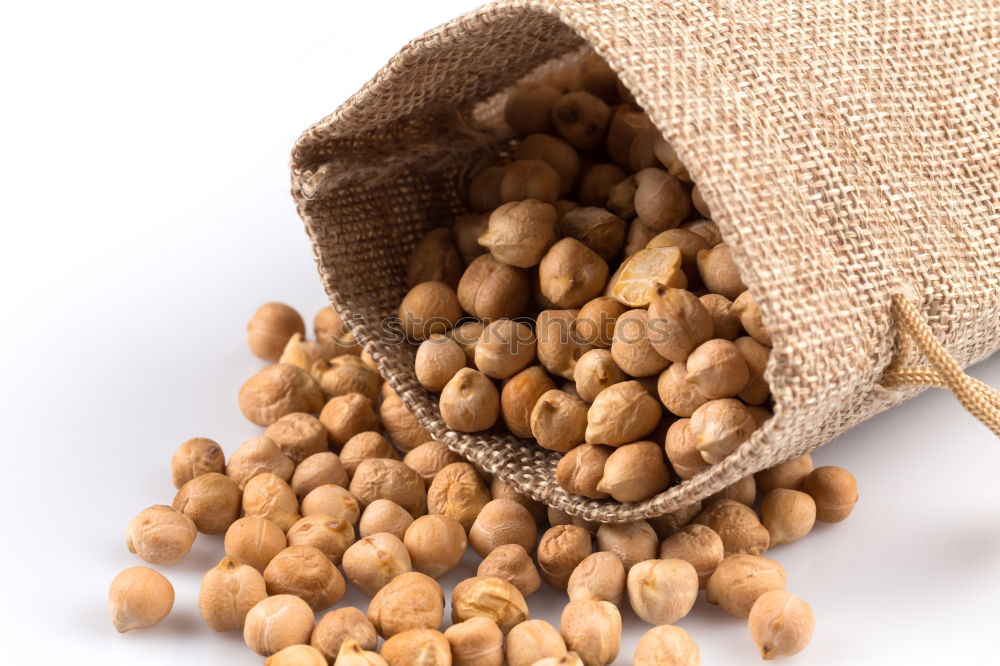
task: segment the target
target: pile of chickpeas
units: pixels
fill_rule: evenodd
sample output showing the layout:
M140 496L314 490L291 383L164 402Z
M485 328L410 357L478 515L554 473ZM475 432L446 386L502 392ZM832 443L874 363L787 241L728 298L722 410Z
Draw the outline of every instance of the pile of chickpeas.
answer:
M386 383L331 307L318 311L310 340L302 317L288 305L267 302L254 313L247 330L250 351L272 363L245 382L237 397L244 417L264 430L228 455L213 439L195 438L182 443L172 458L173 504L149 506L127 526L127 548L152 566L170 566L186 557L198 533L224 535L224 558L203 577L198 606L205 623L217 632L242 631L246 644L270 666L378 665L403 666L604 666L618 658L624 603L649 625L631 660L637 666L701 664L698 646L677 623L693 609L699 596L744 621L764 660L796 654L808 645L815 625L811 606L786 590L786 572L764 552L806 536L817 521L838 522L850 515L858 496L855 478L841 467L818 467L805 454L740 481L707 500L668 516L625 524L587 523L525 497L432 439ZM427 234L417 245L408 269L409 292L400 307L399 326L416 344L417 380L440 397L441 417L454 430L475 433L499 426L561 454L557 482L573 494L629 502L641 501L725 458L768 416L769 391L763 376L771 341L713 222L691 215L691 207L709 217L684 168L599 58L592 56L512 95L505 116L520 139L501 163L482 170L469 184L472 213ZM108 595L113 624L121 632L155 625L170 613L174 588L158 570L137 565L118 574ZM527 600L544 585L568 595L558 628L531 616ZM445 592L437 580L457 567L470 548L482 559L476 574L451 589L451 623L444 631ZM371 599L367 610L339 605L349 584Z

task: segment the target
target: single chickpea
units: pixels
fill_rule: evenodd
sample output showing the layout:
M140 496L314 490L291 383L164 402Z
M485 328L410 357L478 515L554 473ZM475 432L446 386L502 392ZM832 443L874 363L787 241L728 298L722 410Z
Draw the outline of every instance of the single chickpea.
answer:
M272 521L286 532L300 517L299 512L299 502L293 490L285 481L271 473L263 473L252 478L247 483L242 496L242 503L244 515L261 517Z
M606 208L624 220L633 220L636 215L634 204L634 199L637 186L634 176L630 176L621 181L609 189ZM640 247L635 250L645 246L644 242Z
M388 639L381 648L381 656L389 666L448 666L453 663L449 643L441 632L428 629L413 629L395 635Z
M112 581L109 591L109 605L112 621L117 631L121 633L156 625L170 613L174 600L174 590L169 581L161 574L152 569L140 566L126 569L118 574Z
M267 596L265 581L260 572L252 566L224 557L216 567L206 573L201 582L198 604L199 611L206 624L215 631L220 632L242 629L250 609Z
M543 394L554 389L555 385L541 366L531 366L519 372L504 383L500 396L501 411L504 422L513 434L519 437L531 437L530 418L534 406Z
M175 488L179 488L196 476L213 472L222 474L225 470L225 457L222 449L214 440L199 437L187 440L181 444L175 453L171 461L171 474Z
M638 111L628 104L621 104L615 108L609 126L605 146L606 151L613 161L622 167L631 171L637 171L636 166L633 162L633 147L640 142L651 144L648 138L651 133L656 134L655 128L645 113ZM644 163L639 169L653 165Z
M468 538L469 544L480 557L485 557L495 548L509 544L519 544L531 553L534 549L537 532L535 521L527 509L515 501L507 499L493 499L483 507L470 529ZM455 526L460 527L456 520Z
M415 362L415 371L417 379L424 388L434 392L440 392L451 378L461 369L466 367L466 356L460 345L451 338L443 336L434 335L421 343L416 353Z
M690 432L690 418L681 418L669 427L665 441L665 451L675 473L679 478L686 480L709 468L697 447L695 439Z
M357 608L347 606L327 612L319 621L313 630L310 640L310 645L319 650L330 663L336 661L342 648L350 640L362 650L373 650L377 647L378 637L374 627L363 612Z
M708 293L699 297L699 300L708 312L712 320L713 337L736 341L742 332L742 325L737 317L732 314L732 302L723 295Z
M325 426L331 446L338 450L352 437L359 433L368 431L381 432L382 428L378 416L375 412L373 400L359 393L349 393L330 399L322 409L319 419Z
M508 666L532 666L542 659L564 657L567 652L565 642L557 629L546 621L535 619L522 622L513 627L506 637L505 650Z
M288 364L276 364L260 371L244 383L239 392L238 401L241 411L246 418L254 424L267 427L283 416L296 412L317 413L323 406L323 393L318 383L307 372L296 366Z
M722 243L722 236L717 224L709 219L699 219L684 223L681 228L687 229L697 234L706 240L710 247L714 247Z
M760 507L761 522L769 533L771 546L797 541L810 532L816 520L816 505L812 497L803 492L785 489L774 489L765 495Z
M452 623L462 622L475 617L484 617L496 623L504 634L510 631L513 627L529 618L528 608L521 593L510 583L500 578L475 576L462 581L455 586L452 593Z
M448 427L461 432L479 432L493 427L499 416L499 394L493 382L482 372L468 368L462 368L445 386L440 397L440 410L442 419Z
M624 445L614 450L606 461L602 477L597 486L598 491L606 493L619 502L638 502L649 498L667 489L671 482L671 475L666 463L662 446L649 440Z
M635 564L629 571L627 577L627 589L631 607L642 620L655 625L674 624L688 614L697 598L699 587L698 576L694 568L689 562L678 559L651 559Z
M767 591L785 588L786 574L781 564L767 558L746 554L732 554L724 559L709 578L706 585L706 599L709 603L719 605L726 613L739 618L747 618L755 601Z
M738 400L728 398L716 400L711 400L697 408L691 417L689 427L691 436L705 461L712 464L720 462L738 448L757 429L757 424L743 403Z
M345 520L322 514L313 514L300 519L291 526L287 533L288 546L310 546L320 551L335 565L339 565L346 550L355 541L354 526Z
M470 320L456 326L451 332L450 336L461 348L465 355L466 360L466 364L473 364L475 360L475 348L485 326L481 321L475 320Z
M607 282L608 274L608 265L598 254L579 241L573 238L563 238L550 247L538 265L538 277L542 293L546 298L560 308L576 308L599 295Z
M593 402L599 393L610 386L628 380L627 376L616 364L610 351L606 349L593 349L583 354L577 362L574 371L574 376L577 392L582 400L589 403Z
M627 309L615 299L607 296L600 296L588 302L581 308L573 325L575 331L580 340L589 345L603 349L609 349L612 343L617 319L625 313Z
M770 349L749 337L741 337L734 341L735 345L744 358L749 374L748 382L737 395L743 401L752 405L759 405L767 401L770 396L770 388L764 376L770 355Z
M689 284L694 285L700 283L700 277L697 267L697 255L699 251L710 249L708 242L701 236L688 229L680 228L673 228L659 233L647 243L646 248L669 247L675 247L680 250L682 259L682 268Z
M560 178L560 186L559 193L560 197L566 197L570 192L577 179L580 168L580 160L577 151L568 143L554 136L542 133L533 133L522 140L517 149L517 159L522 160L542 160L551 166L558 174Z
M650 433L658 424L662 414L662 410L656 399L637 381L626 381L609 386L598 394L591 405L587 415L586 443L591 444L606 444L615 446L639 440Z
M732 314L739 319L743 327L752 338L762 345L772 347L772 339L763 323L759 306L751 293L747 290L741 293L734 301L732 305Z
M358 532L362 538L380 532L388 532L402 541L406 531L414 521L414 517L405 509L393 501L386 499L377 499L369 504L362 513L358 526Z
M669 364L669 360L657 352L653 345L654 339L651 335L649 313L643 309L632 309L617 318L613 340L610 351L615 363L626 373L634 377L645 377L660 373Z
M509 265L524 268L530 268L538 264L548 248L557 241L555 232L557 217L556 209L550 204L533 198L522 199L516 198L494 210L490 215L488 229L478 240L480 245L488 249L495 260ZM544 164L543 162L531 161L529 162L516 162L508 171L505 180L517 176L517 167L521 164Z
M454 289L446 284L439 282L424 282L413 287L404 297L400 305L398 315L403 332L412 340L422 341L434 334L446 333L463 317L459 300Z
M728 245L721 243L708 250L703 250L698 253L697 258L698 270L703 282L709 291L722 295L731 300L735 299L747 289L742 281Z
M661 666L665 664L672 666L700 666L701 662L700 650L697 645L686 631L679 627L668 625L651 628L639 640L633 660L633 666Z
M366 431L353 436L344 443L339 455L340 461L349 475L354 476L358 467L364 460L376 458L395 460L399 460L399 455L388 440L378 432Z
M700 187L696 183L691 192L692 203L698 213L699 213L705 217L711 219L712 216L709 208L703 197Z
M351 354L342 354L330 360L328 368L324 371L319 379L320 385L327 399L351 393L360 393L374 402L378 397L382 381L378 371L370 367L358 356Z
M467 530L471 527L482 508L490 499L489 491L474 467L466 462L456 462L446 466L437 474L427 490L428 513L433 514L442 514L455 519Z
M429 440L411 450L404 457L402 462L418 473L428 487L439 471L449 464L463 460L460 455L450 450L446 444L433 440ZM504 400L501 396L501 405Z
M240 515L241 492L235 481L227 476L215 473L209 473L194 478L183 485L176 494L172 504L173 508L191 519L199 531L205 534L223 534Z
M585 663L576 652L570 652L560 657L550 657L538 660L531 665L533 666L586 666Z
M553 129L551 118L552 107L562 95L561 91L549 85L532 85L518 88L507 99L504 110L504 119L517 134L524 136L548 132Z
M691 205L690 199L680 181L663 170L648 167L635 174L637 186L634 201L635 209L638 216L649 227L659 232L677 227L690 211Z
M782 589L773 589L760 595L751 608L748 618L748 623L751 636L758 648L762 659L767 660L782 658L797 654L804 650L812 638L815 626L815 618L812 608L803 600Z
M752 506L755 502L757 493L756 488L756 483L753 476L750 475L742 478L710 496L705 501L706 504L710 504L719 499L727 499L739 502L748 506Z
M467 313L484 321L488 321L501 318L513 318L519 316L527 305L530 294L530 281L527 273L524 269L501 263L488 253L474 259L468 266L462 276L457 289L458 299L461 306Z
M551 116L552 123L560 135L576 148L593 152L602 144L612 113L610 107L601 99L585 91L575 91L563 95L552 105Z
M292 488L300 499L320 485L332 484L347 488L350 479L338 455L328 451L320 453L311 455L296 466L290 482Z
M450 646L453 666L501 666L505 663L504 654L504 635L492 620L482 617L474 617L463 622L453 625L445 630L444 635L448 640Z
M264 666L327 666L327 661L324 655L316 649L308 645L293 645L285 648L265 659Z
M631 256L646 248L649 242L658 235L658 232L644 224L641 219L635 218L630 224L626 237L626 241L622 253L622 257L626 258Z
M523 506L529 513L534 521L537 523L544 521L546 517L546 506L542 503L531 498L519 492L506 484L498 477L494 477L490 484L490 494L493 499L509 499Z
M500 578L514 585L524 597L529 596L539 589L541 582L541 577L527 550L521 545L513 543L500 546L492 550L484 557L477 570L476 575L480 577L495 577Z
M832 523L839 522L847 518L853 510L858 500L858 492L857 483L853 475L845 469L838 467L827 466L814 469L809 475L801 480L800 489L812 497L816 505L816 518L823 522Z
M603 524L598 528L596 536L598 551L614 553L621 560L626 572L638 562L655 558L659 543L655 532L645 520L639 520L634 522L619 524Z
M444 611L444 594L438 583L426 575L415 572L404 572L396 576L379 589L370 602L368 610L368 619L378 634L386 638L414 629L437 629L442 622Z
M554 203L559 197L561 190L561 181L559 173L546 162L539 159L519 159L511 164L505 169L500 185L500 197L502 202L506 203L517 202L532 199L548 203ZM489 246L480 239L480 245Z
M704 396L712 400L733 397L743 390L750 378L750 374L745 357L733 342L721 339L712 339L702 344L692 351L686 362L687 373L686 380L695 385Z
M491 378L504 379L511 377L535 361L536 345L535 334L527 324L508 319L498 319L486 325L476 346L475 353L475 364L479 371Z
M662 137L658 137L653 146L653 151L656 158L667 170L670 174L678 179L688 183L693 182L687 168L679 158L672 144Z
M451 229L444 227L438 227L427 232L416 244L410 255L406 272L406 283L408 288L412 288L423 282L438 282L446 284L452 288L456 288L464 268L461 256L453 238Z
M597 53L590 52L582 59L580 77L581 88L610 103L615 101L619 98L618 85L618 78L607 62Z
M251 516L238 519L225 532L224 547L227 558L253 567L262 572L273 557L287 547L287 539L281 528L271 521L264 518Z
M689 291L655 284L648 312L648 337L651 345L663 358L676 362L689 361L689 356L695 349L711 340L713 336L713 321L711 315L702 302Z
M569 650L578 654L584 664L588 666L602 666L612 663L617 657L620 648L621 632L621 616L617 607L605 601L578 600L569 602L563 610L560 623L560 630Z
M531 414L531 433L536 439L539 446L554 451L565 452L584 442L587 420L588 406L580 398L559 390L550 390L541 396L536 402Z
M620 606L626 588L626 573L621 560L612 552L595 552L582 559L571 574L567 583L567 590L570 601L584 600L605 601Z
M330 305L318 310L314 317L313 324L316 341L326 347L328 358L343 353L350 353L357 354L361 353L361 349L354 336L347 327L338 313Z
M656 247L642 249L624 260L615 277L608 281L611 293L616 299L632 308L647 308L660 288L686 288L688 284L686 275L683 271L681 251L676 247Z
M357 641L351 638L347 638L343 642L339 652L335 656L337 666L388 666L387 662L378 653L364 649Z
M596 489L604 473L604 467L613 450L610 446L583 444L568 451L559 461L556 468L556 480L558 485L568 493L579 495L593 499L605 499L607 494Z
M169 506L161 505L154 505L140 512L129 524L126 537L127 546L130 552L138 554L145 561L154 564L172 564L180 561L187 555L197 535L197 529L191 518Z
M320 514L343 520L353 525L358 522L361 511L361 507L356 497L349 491L343 487L331 484L327 484L318 487L308 493L301 501L300 510L302 514L308 516Z
M263 656L269 656L289 646L308 643L314 622L313 611L308 604L299 597L289 594L280 594L263 599L253 606L247 614L244 626L244 640L250 649Z
M755 512L748 506L734 500L722 499L709 504L694 520L694 524L701 524L710 528L718 534L723 543L726 556L736 553L759 555L766 551L770 544L770 537L768 532L760 522Z
M358 500L362 507L378 499L390 499L408 511L411 515L418 516L426 513L426 488L422 478L413 470L400 461L384 458L370 458L361 461L351 480L350 491Z
M358 540L345 551L342 560L342 564L345 576L365 595L372 596L399 574L411 571L411 562L408 552L401 540L388 533L377 533Z
M536 320L537 343L536 350L539 362L549 372L559 377L572 380L574 376L575 366L581 356L593 347L577 331L575 325L578 311L570 309L559 310L547 309L540 312Z
M672 559L683 560L691 564L697 573L699 588L703 589L708 579L725 556L723 542L717 533L708 526L700 524L688 525L672 535L664 539L660 545L659 557L664 560Z
M488 194L494 204L482 210L480 214L467 214L457 216L450 227L454 241L464 264L468 265L477 257L487 253L487 250L478 244L478 238L486 231L488 226L489 212L501 205L499 194L499 180L503 175L503 167L497 167L496 170L488 169L482 173L489 173L496 176L495 191Z
M248 344L252 353L259 358L270 361L277 361L281 354L286 344L293 334L305 335L305 324L300 314L293 308L282 303L273 302L261 305L253 315L247 327Z
M316 417L305 413L291 413L280 418L265 430L264 436L272 440L278 447L296 465L309 456L328 450L326 429Z
M303 599L315 612L332 606L343 597L345 590L345 581L339 571L323 552L311 546L299 545L291 545L276 555L265 568L263 576L269 595L291 594Z
M398 394L386 383L387 388L383 393L382 401L379 407L378 418L392 442L400 451L407 452L432 438L409 409Z
M682 417L690 417L700 407L708 401L695 384L687 380L687 365L683 362L674 362L660 374L657 383L657 393L662 403L672 414ZM703 462L699 453L698 465Z
M813 471L813 460L809 454L803 454L755 474L757 488L764 494L778 488L785 488L793 490L799 489L802 480Z
M245 442L233 453L226 467L226 475L235 481L241 490L253 477L265 473L271 473L284 480L290 479L296 464L283 453L274 441L265 436L259 436L250 439Z
M607 262L613 260L620 254L625 242L627 226L624 220L606 209L597 207L576 207L561 217L558 224L560 235L576 239L592 250L602 259Z
M412 569L436 580L458 566L465 554L468 544L465 529L458 521L449 516L441 514L428 514L415 519L405 532L402 541L409 555Z
M299 333L295 333L288 341L278 360L278 364L286 364L298 367L307 373L316 381L320 381L322 375L329 366L328 361L330 357L331 345L316 341L305 341Z

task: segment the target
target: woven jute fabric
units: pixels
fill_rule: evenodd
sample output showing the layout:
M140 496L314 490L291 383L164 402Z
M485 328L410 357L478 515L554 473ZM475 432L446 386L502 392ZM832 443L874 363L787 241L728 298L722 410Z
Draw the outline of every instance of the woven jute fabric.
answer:
M626 521L677 511L745 476L826 443L845 430L919 391L879 382L898 352L892 295L905 293L942 344L963 368L1000 347L1000 4L986 0L725 0L706 1L524 0L492 4L437 28L411 43L338 111L304 132L293 153L293 192L330 299L377 362L388 381L434 437L533 498L589 520ZM379 322L399 306L407 254L421 233L466 211L459 194L474 166L488 158L498 139L463 120L485 100L494 99L539 65L589 45L605 57L682 159L700 188L775 341L767 374L775 401L775 415L733 454L704 473L645 502L630 505L568 496L553 482L557 455L502 433L461 435L444 427L433 397L414 380L412 347L387 342Z

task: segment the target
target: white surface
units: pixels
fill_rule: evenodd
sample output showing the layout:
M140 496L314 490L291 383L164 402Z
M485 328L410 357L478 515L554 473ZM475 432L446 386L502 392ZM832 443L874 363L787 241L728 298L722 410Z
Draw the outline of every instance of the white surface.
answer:
M144 506L172 501L168 462L176 444L191 436L216 437L228 453L257 430L241 418L234 395L244 379L261 366L244 348L244 325L259 301L286 300L310 317L324 302L307 242L288 195L287 154L299 131L335 108L407 40L475 3L430 2L203 3L20 3L0 20L5 103L2 108L0 287L4 305L0 344L6 355L0 399L4 408L2 504L6 517L0 559L5 582L0 605L0 660L9 664L256 664L262 661L244 647L238 634L217 635L202 624L195 608L200 576L221 557L221 537L199 537L191 556L179 565L161 568L177 588L173 614L157 628L118 636L107 619L106 586L119 569L143 563L123 546L126 522ZM807 540L770 552L789 572L789 588L813 604L819 623L811 648L788 664L996 664L1000 559L1000 446L946 394L935 390L850 432L816 454L818 462L846 466L858 477L862 501L847 523L819 527ZM759 663L745 625L701 601L681 624L698 640L706 665ZM557 623L563 597L542 591L528 600L533 614ZM620 664L627 664L645 625L628 613ZM1000 358L973 373L1000 386ZM472 561L444 581L447 587L474 570ZM346 601L364 603L355 592Z

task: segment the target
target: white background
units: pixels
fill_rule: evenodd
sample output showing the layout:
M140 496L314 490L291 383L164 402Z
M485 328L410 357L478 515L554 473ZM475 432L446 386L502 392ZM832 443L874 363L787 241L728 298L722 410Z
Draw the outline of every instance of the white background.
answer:
M142 563L125 549L124 530L130 518L147 505L172 501L168 463L176 444L191 436L215 437L228 453L257 430L241 418L234 397L243 380L262 365L246 351L243 328L258 302L283 299L310 316L325 303L307 241L288 194L287 154L299 131L336 108L409 39L475 4L461 1L349 3L331 1L283 3L189 2L7 3L0 17L0 64L5 101L0 108L0 199L3 380L0 384L3 536L0 540L0 661L9 664L257 664L237 634L217 635L202 624L195 608L199 577L221 557L221 537L200 537L186 562L161 569L174 583L178 598L170 618L154 629L118 636L107 619L106 590L117 570ZM789 588L813 604L819 622L811 648L788 664L997 664L1000 583L1000 446L944 392L933 391L856 429L818 452L817 461L849 467L859 479L861 502L847 523L819 527L808 539L770 552L789 572ZM682 624L700 644L705 665L759 663L745 625L701 600ZM528 599L533 614L557 623L562 596L545 590ZM620 664L628 664L636 641L647 627L628 612ZM1000 386L1000 358L973 369L986 382ZM472 558L445 580L446 587L473 572ZM355 592L346 601L364 604Z

